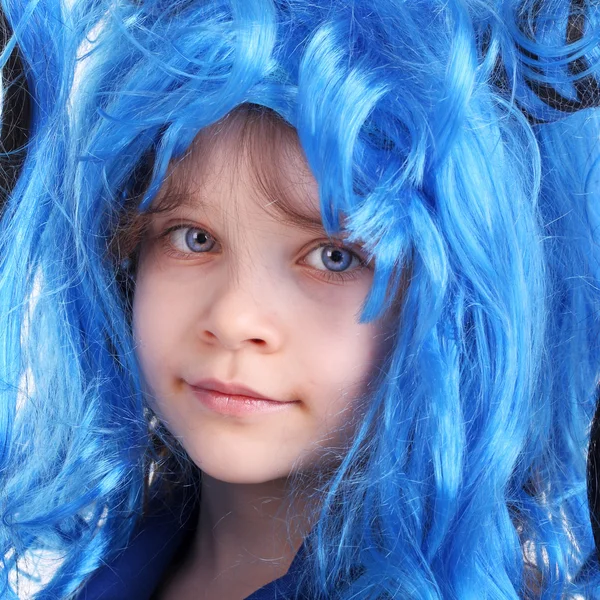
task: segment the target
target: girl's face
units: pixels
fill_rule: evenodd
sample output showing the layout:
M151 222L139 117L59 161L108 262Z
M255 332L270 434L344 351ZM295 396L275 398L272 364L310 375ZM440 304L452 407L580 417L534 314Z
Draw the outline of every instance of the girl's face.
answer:
M271 202L258 180L238 127L202 142L211 149L191 154L170 174L185 198L175 208L153 214L140 252L133 309L134 333L149 402L198 467L212 477L231 483L260 483L285 477L293 470L307 471L332 458L327 450L342 450L352 429L351 418L377 362L382 334L377 324L358 324L358 316L371 284L372 268L366 264L359 248L327 237L321 226L317 186L296 144L286 143L283 178L286 182L286 206L306 219L290 219L268 206Z

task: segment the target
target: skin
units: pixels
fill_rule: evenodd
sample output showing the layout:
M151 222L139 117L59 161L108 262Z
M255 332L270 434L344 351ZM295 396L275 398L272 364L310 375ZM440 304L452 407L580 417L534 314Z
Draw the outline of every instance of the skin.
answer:
M358 324L358 318L372 281L372 268L364 263L359 247L347 245L351 262L346 272L330 272L323 260L323 244L345 248L339 240L332 242L321 228L317 185L298 146L286 148L285 179L290 182L288 204L315 222L311 227L287 221L266 207L271 201L257 183L241 139L239 127L210 137L210 150L192 154L174 168L170 176L182 183L188 200L171 210L153 215L139 256L133 312L134 333L149 403L202 471L201 523L189 560L162 597L197 598L203 589L207 598L241 598L285 573L309 526L302 516L307 512L299 497L292 507L286 497L289 473L321 469L346 447L359 402L371 379L381 348L382 331L377 323ZM235 416L219 414L200 403L192 388L193 383L206 378L245 385L267 397L291 403L278 412ZM285 514L298 516L296 532L289 535ZM195 233L204 244L195 244L193 252L188 242Z

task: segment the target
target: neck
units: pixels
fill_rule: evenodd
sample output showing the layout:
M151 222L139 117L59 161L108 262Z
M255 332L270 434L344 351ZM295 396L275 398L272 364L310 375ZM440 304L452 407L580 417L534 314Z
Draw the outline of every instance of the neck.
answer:
M291 503L288 494L288 483L284 479L258 484L233 484L220 481L202 474L200 520L193 551L194 561L216 578L223 574L233 575L234 570L239 573L250 572L257 581L257 585L263 585L285 574L309 529L306 514L306 502L297 498Z

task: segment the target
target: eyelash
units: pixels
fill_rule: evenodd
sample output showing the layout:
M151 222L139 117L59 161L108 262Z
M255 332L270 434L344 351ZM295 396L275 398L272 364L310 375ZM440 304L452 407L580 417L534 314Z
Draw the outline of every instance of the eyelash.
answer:
M371 267L365 260L361 254L348 247L331 240L322 241L312 246L304 253L303 258L297 263L309 267L316 277L329 283L342 283L355 280L364 269L371 269ZM305 261L307 256L312 252L320 248L332 247L330 246L336 246L351 253L358 260L359 265L348 271L337 271L323 270L311 267ZM216 252L212 249L204 253L186 253L176 250L170 241L170 235L177 230L198 229L204 231L210 235L215 242L216 247L219 244L216 238L206 229L190 224L180 224L169 227L160 234L159 238L166 254L171 257L181 260L196 260L203 254L212 254Z
M334 241L330 240L326 242L324 241L310 247L308 251L304 253L304 258L300 260L300 264L305 264L310 267L306 262L306 258L313 252L317 250L329 247L336 247L349 252L357 259L359 264L353 269L346 271L334 271L311 268L312 271L318 274L317 277L331 283L337 283L355 280L365 268L369 268L369 266L361 255L352 249Z

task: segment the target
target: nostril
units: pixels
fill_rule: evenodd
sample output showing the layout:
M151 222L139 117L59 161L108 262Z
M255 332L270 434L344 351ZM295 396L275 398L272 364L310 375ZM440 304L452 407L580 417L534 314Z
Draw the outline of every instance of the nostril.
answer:
M267 343L263 340L258 338L254 338L250 340L253 343L260 346L263 346Z

